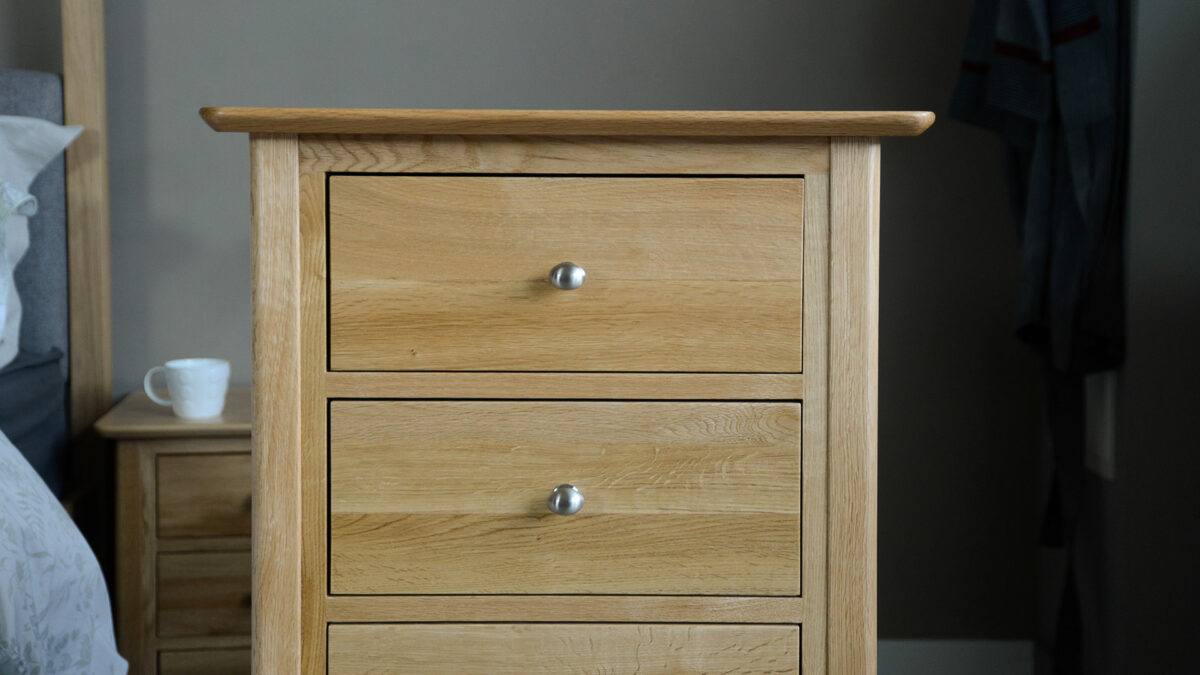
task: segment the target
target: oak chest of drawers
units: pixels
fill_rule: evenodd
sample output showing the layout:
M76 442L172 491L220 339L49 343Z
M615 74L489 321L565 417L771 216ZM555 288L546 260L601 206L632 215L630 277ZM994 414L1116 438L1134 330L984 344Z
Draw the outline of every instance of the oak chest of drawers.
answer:
M201 112L214 129L251 132L255 316L253 659L257 673L869 673L875 670L876 374L879 138L883 135L916 135L933 121L929 113L760 113L305 110L216 108Z

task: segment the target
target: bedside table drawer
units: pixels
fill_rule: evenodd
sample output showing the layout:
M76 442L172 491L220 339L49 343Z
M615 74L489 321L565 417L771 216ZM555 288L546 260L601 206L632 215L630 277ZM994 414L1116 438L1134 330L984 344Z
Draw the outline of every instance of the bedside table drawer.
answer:
M506 675L622 673L693 675L705 673L778 674L799 673L799 626L792 625L580 624L341 624L328 628L328 674L333 675L354 675L383 672L398 674Z
M200 454L164 454L157 458L157 476L158 536L166 537L248 536L250 532L251 502L251 460L249 451L242 452Z
M250 553L246 551L230 552L160 553L157 562L157 620L159 636L222 635L249 634L251 620Z
M332 370L417 370L799 372L801 368L803 245L803 178L713 177L334 175L329 180L329 365ZM546 281L551 268L569 260L587 273L577 290L559 290Z
M800 593L800 403L776 402L333 401L330 405L330 587L333 594L610 594L795 596ZM559 488L556 509L569 512L575 491L583 496L582 508L570 516L551 513L548 497L564 483L576 489Z
M250 675L252 670L250 648L239 649L210 649L161 651L158 657L158 675Z

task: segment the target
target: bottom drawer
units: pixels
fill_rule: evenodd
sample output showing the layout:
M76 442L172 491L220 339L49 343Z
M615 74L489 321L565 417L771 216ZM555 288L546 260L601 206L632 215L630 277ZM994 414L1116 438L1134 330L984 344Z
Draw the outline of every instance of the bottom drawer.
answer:
M800 642L798 625L584 624L334 624L328 630L328 675L351 675L364 673L485 675L511 675L589 673L694 674L718 672L757 673L799 673Z
M249 647L238 649L215 649L164 651L159 653L158 675L249 675L251 671L251 655Z

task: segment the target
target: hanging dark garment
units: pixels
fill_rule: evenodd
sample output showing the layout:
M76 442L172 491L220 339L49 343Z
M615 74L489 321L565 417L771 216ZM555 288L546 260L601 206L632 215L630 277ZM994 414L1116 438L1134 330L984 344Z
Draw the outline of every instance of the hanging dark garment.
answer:
M1084 376L1117 367L1124 357L1124 214L1128 136L1130 61L1130 0L977 0L964 52L963 70L950 108L952 117L995 130L1007 147L1011 203L1020 243L1021 288L1016 334L1044 359L1046 398L1046 446L1054 467L1041 536L1045 594L1037 647L1038 672L1062 675L1085 672L1084 637L1107 632L1092 625L1109 619L1082 613L1081 607L1107 607L1102 598L1080 596L1104 592L1097 584L1079 585L1105 562L1088 559L1094 547L1079 544L1080 520L1097 516L1085 469ZM1094 522L1082 530L1094 531Z

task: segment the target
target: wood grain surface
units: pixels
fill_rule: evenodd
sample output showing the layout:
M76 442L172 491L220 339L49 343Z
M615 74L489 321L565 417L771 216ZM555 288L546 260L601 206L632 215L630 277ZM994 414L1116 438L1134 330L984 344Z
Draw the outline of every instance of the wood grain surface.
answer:
M326 174L299 154L300 256L300 403L301 433L299 450L302 464L301 501L301 638L300 673L307 675L326 675L327 620L325 606L328 589L327 550L327 419L328 405L324 386L328 355L327 340L327 282Z
M289 135L252 135L250 145L251 170L254 411L252 422L252 526L253 664L255 673L298 673L300 668L301 634L301 468L300 313L299 172L297 139Z
M804 673L826 673L827 640L826 630L828 561L827 557L828 407L829 370L828 366L829 312L829 180L827 174L806 175L805 227L805 295L804 364L806 383L802 424L803 466L802 490L803 506L803 580L806 612L802 634L802 664Z
M515 399L662 399L676 400L699 399L778 399L800 400L804 398L804 375L797 373L771 374L651 373L543 373L483 372L330 372L325 374L325 390L330 398L492 398Z
M70 362L69 401L72 439L83 435L112 404L112 330L110 218L104 5L102 0L61 0L63 71L63 106L64 124L83 126L83 130L66 150L67 234ZM77 454L95 447L86 445L75 450ZM90 465L86 457L74 460Z
M245 634L250 631L250 551L224 552L159 553L157 569L157 620L159 636Z
M245 436L248 440L251 430L251 391L247 388L232 388L227 393L225 407L221 415L215 418L199 420L180 418L174 415L170 407L159 405L150 400L142 390L137 390L129 394L95 423L96 431L106 438L192 438L210 436Z
M157 460L158 536L168 537L250 536L251 527L251 459L248 451L224 454L176 455L161 455Z
M877 667L877 583L878 467L877 444L878 384L879 213L880 148L878 139L837 139L831 147L830 199L830 309L828 497L829 519L829 559L828 670L832 673L858 673L873 675Z
M329 675L389 674L505 675L622 673L648 675L694 675L735 672L743 675L799 673L799 626L770 625L738 626L720 625L638 624L402 624L356 625L331 625L329 629Z
M116 627L120 654L130 663L130 672L142 672L150 669L155 662L155 610L156 510L155 443L127 439L117 444L117 465L116 542L117 546L116 575Z
M791 597L599 595L492 595L423 595L331 596L327 598L328 620L333 623L362 622L597 622L634 623L649 621L677 623L805 623L810 620L804 598Z
M451 110L204 107L199 111L202 118L216 131L303 134L321 133L342 134L506 134L533 135L836 136L917 136L932 124L935 114L925 111L643 111L605 110Z
M576 174L713 174L728 175L828 173L829 138L820 137L704 137L602 136L478 136L444 135L437 136L313 135L301 137L301 161L322 172L368 172L401 173L421 172L525 174L534 173Z
M375 402L337 401L330 405L331 590L336 594L457 593L624 593L698 595L798 595L800 543L800 405L794 403ZM548 512L545 498L560 483L573 483L585 496L584 510L571 517Z
M799 372L801 363L803 238L802 180L797 178L706 178L335 176L330 179L330 363L333 370L686 371L713 372ZM545 279L552 266L572 260L589 272L583 287L573 291L556 290Z
M251 671L250 648L240 649L214 649L163 651L159 653L158 675L249 675Z

